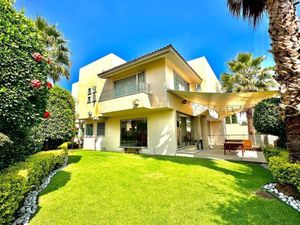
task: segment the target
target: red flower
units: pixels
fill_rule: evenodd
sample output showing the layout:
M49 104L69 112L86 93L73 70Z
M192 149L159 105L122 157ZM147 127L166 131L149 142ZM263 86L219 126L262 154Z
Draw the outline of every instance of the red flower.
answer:
M41 81L40 81L36 79L34 80L32 80L31 83L32 87L37 88L39 88L41 85Z
M45 113L44 111L44 118L46 119L50 117L51 116L50 112L46 111Z
M51 82L47 82L46 85L48 89L51 89L53 86Z
M51 59L49 57L47 60L47 64L51 64Z
M43 60L43 56L39 53L33 53L32 55L33 59L37 62L41 62Z

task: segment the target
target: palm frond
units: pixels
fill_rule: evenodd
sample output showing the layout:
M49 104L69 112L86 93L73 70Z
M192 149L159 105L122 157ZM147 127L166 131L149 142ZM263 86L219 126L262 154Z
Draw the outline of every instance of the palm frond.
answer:
M253 24L254 28L261 19L265 9L266 3L267 0L227 0L227 4L230 11L231 11L234 16L241 17L250 21Z
M43 31L49 26L47 20L44 18L40 16L37 16L35 20L35 26L36 26L38 30Z

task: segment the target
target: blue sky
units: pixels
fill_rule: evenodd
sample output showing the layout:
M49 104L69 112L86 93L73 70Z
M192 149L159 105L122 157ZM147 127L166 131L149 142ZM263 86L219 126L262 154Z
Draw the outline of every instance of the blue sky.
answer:
M266 65L273 65L272 56L266 51L271 48L267 30L268 22L265 18L255 30L246 22L235 18L227 11L226 0L212 0L208 1L190 0L183 1L165 0L140 1L134 0L44 0L17 0L16 4L17 8L25 7L27 16L32 17L39 15L46 17L50 23L57 23L59 28L69 41L69 46L72 52L72 67L70 80L63 79L59 84L70 90L72 83L78 81L79 68L109 53L114 53L127 61L166 45L171 44L188 60L203 56L207 58L217 76L226 71L226 62L234 57L240 52L252 52L256 55L267 55Z

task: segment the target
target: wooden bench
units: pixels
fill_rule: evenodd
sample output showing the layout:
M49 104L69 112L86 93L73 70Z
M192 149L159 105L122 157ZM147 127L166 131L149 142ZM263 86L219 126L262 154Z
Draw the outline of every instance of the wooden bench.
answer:
M141 147L127 146L122 146L124 147L120 147L124 149L124 153L132 153L139 154L139 152L142 148Z
M236 139L225 139L224 146L224 155L226 155L226 151L237 150L242 150L242 154L244 157L244 140Z

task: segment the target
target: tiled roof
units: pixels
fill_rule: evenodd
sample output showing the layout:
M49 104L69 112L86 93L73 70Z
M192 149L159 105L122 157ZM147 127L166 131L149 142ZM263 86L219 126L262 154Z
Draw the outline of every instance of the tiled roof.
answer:
M118 66L112 68L108 70L102 72L97 75L100 77L102 77L107 74L118 70L134 64L135 63L144 59L151 58L149 57L155 56L168 51L173 50L183 61L193 72L199 76L194 70L186 61L171 44L156 50L134 59Z

